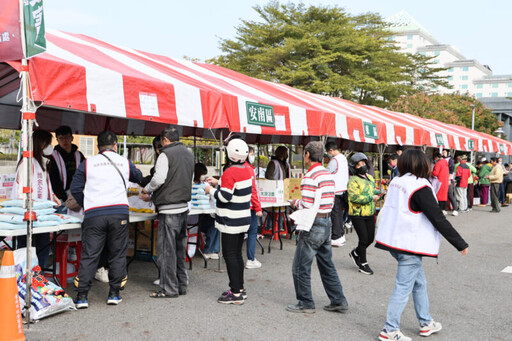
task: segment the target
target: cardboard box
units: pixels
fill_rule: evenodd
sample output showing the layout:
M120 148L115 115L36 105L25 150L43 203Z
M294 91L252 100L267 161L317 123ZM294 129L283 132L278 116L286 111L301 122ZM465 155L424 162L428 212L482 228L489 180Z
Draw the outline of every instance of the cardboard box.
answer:
M301 194L300 187L302 179L303 178L289 178L284 180L284 201L301 199Z
M258 189L261 203L279 203L284 202L284 181L280 180L257 180L258 184Z
M512 200L512 193L507 193L506 196L506 202L507 204L511 204Z

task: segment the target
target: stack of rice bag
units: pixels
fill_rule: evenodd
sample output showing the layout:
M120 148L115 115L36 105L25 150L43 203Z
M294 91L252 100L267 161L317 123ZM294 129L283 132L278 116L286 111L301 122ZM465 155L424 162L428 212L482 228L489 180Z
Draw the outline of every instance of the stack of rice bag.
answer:
M33 210L36 214L37 221L32 222L35 228L40 227L54 226L69 223L81 223L81 219L76 217L62 214L55 214L55 208L54 210L55 203L48 200L34 200L33 206ZM23 229L27 227L26 222L23 221L26 209L23 208L23 200L11 200L0 203L2 207L0 210L0 229L7 229L11 230L18 229Z
M193 184L192 186L191 203L191 208L196 209L209 209L211 208L210 203L210 196L206 194L204 190L206 186L206 184L202 183L204 184Z

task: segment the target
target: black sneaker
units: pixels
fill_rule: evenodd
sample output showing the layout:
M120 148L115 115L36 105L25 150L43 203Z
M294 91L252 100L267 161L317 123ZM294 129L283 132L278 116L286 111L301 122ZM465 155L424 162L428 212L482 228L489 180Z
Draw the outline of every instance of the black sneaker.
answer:
M353 261L356 266L360 268L362 263L361 264L360 257L355 253L355 249L349 253L349 256Z
M88 302L87 293L78 293L75 299L74 300L75 307L78 309L84 309L88 308Z
M248 298L247 292L246 289L242 289L241 293L244 300ZM229 290L224 292L220 295L222 296L225 296L229 294L227 293L231 292Z
M118 305L121 301L122 303L122 298L119 293L119 290L111 289L108 296L107 303L109 305Z
M372 275L374 274L373 270L369 267L368 263L364 263L359 266L359 272L360 272L367 275Z
M217 302L219 303L228 304L233 304L240 305L244 303L244 299L242 295L243 294L240 294L237 296L234 294L229 290L226 295L222 295L222 296L218 298Z

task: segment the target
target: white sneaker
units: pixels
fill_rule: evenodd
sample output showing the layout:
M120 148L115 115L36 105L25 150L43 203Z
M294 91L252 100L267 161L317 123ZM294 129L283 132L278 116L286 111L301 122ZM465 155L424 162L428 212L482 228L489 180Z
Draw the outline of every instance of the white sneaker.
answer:
M204 254L205 258L207 259L218 260L219 258L219 257L218 253L212 253L208 254Z
M452 212L452 216L458 216L459 214L460 213L456 210L453 210Z
M447 216L445 215L447 215L447 211L445 210L442 211L443 215Z
M427 325L420 326L420 335L426 337L430 336L430 335L439 331L442 329L442 324L433 320Z
M384 341L394 340L399 341L412 341L412 338L406 336L402 334L401 330L397 330L390 332L389 332L384 329L380 332L379 336L379 340Z
M108 270L103 267L100 268L98 268L95 274L94 278L99 281L105 283L109 283Z
M256 259L252 260L247 260L246 267L248 269L252 269L261 268L262 264Z
M153 281L153 284L156 285L160 285L160 279L155 279L157 280Z
M334 240L331 240L331 245L335 247L342 247L346 243L346 239L345 236L343 236L339 238Z

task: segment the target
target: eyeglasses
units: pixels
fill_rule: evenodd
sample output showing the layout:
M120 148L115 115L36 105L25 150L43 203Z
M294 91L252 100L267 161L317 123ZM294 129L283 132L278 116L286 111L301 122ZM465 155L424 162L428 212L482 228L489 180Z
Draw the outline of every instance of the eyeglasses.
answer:
M67 141L72 140L73 137L70 135L63 135L65 136L61 136L57 137L57 140L60 141Z

